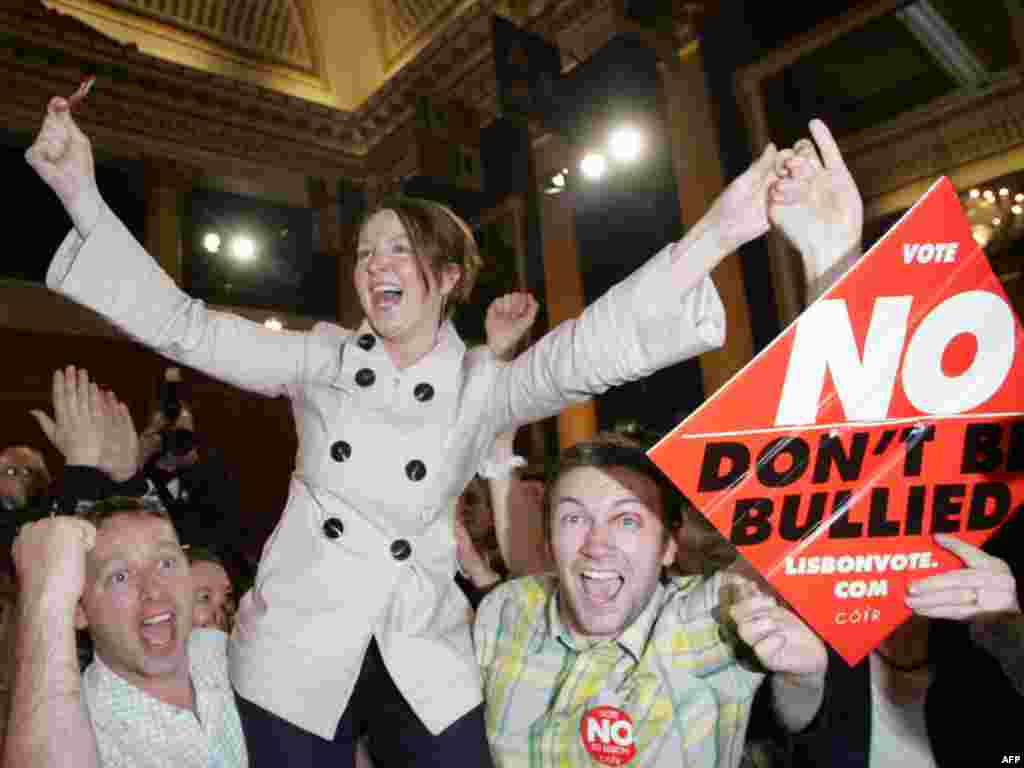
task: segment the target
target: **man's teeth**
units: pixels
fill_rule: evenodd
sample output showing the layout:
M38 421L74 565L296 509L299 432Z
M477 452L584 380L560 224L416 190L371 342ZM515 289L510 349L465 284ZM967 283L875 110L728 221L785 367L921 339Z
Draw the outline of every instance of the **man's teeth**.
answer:
M616 579L621 578L618 573L598 571L583 571L582 573L583 577L593 579Z
M143 625L153 625L165 622L171 620L172 616L171 612L166 612L148 618L143 621Z

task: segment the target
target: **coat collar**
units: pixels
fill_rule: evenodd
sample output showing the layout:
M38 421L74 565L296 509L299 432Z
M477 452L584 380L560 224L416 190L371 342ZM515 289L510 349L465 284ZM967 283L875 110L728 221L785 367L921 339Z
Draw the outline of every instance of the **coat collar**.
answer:
M350 340L357 343L359 338L367 334L374 337L376 342L370 354L381 371L396 377L431 383L438 392L453 392L466 350L466 346L451 321L447 320L442 324L434 348L413 365L401 370L396 367L391 357L384 348L380 338L374 331L368 320L364 319L356 333Z

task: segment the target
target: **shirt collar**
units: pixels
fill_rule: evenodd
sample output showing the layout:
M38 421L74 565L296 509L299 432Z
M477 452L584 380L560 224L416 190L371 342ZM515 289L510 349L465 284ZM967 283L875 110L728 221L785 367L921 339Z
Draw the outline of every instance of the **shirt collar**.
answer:
M665 589L659 580L647 604L641 613L634 621L618 638L618 644L638 661L643 655L655 623L660 614L664 601Z
M98 654L94 654L92 663L96 668L96 691L108 690L111 695L121 700L136 697L159 706L172 707L160 699L126 680L110 668ZM217 681L210 674L206 673L196 661L193 647L198 640L197 636L198 632L212 632L216 630L193 630L189 638L186 651L191 682L198 707L200 694L219 687Z
M94 654L93 663L95 667L95 683L94 690L96 694L108 696L113 702L122 702L132 706L145 706L148 710L159 709L169 711L178 709L158 698L147 691L129 682L109 667L98 654ZM193 686L193 694L198 698L198 689L192 676L190 667L190 676Z
M642 613L616 638L616 643L624 650L632 655L637 662L643 655L664 601L665 589L659 581ZM547 601L545 632L536 634L537 640L541 642L548 638L555 640L572 650L583 653L587 648L581 648L570 629L562 622L559 607L561 598L557 582ZM537 651L540 647L539 642L533 650Z

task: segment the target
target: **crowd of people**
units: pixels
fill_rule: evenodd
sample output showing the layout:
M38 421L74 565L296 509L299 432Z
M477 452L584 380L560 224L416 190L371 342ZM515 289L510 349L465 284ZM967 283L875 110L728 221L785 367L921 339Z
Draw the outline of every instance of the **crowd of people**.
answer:
M470 230L450 209L421 200L395 199L367 216L360 229L354 283L366 319L355 331L324 323L303 333L274 331L202 305L179 290L107 207L96 185L91 148L64 99L54 98L27 159L66 207L74 226L50 265L47 284L172 360L257 393L290 398L300 440L288 501L251 580L237 546L230 478L245 478L196 449L191 409L176 396L163 396L140 436L125 405L72 366L53 373L53 414L36 412L41 431L67 462L57 489L37 449L17 445L0 453L0 491L13 570L0 585L8 716L3 755L7 766L504 766L849 766L913 768L955 764L957 731L986 712L967 693L1015 712L1024 701L1024 629L1017 587L1021 520L1011 521L984 551L947 536L939 542L962 560L965 568L917 581L907 599L914 615L859 666L846 666L649 461L643 444L618 434L601 434L566 450L542 480L514 454L515 430L609 388L718 346L725 332L723 308L709 273L723 257L774 227L802 256L810 295L818 293L860 255L861 197L826 125L813 120L810 137L783 151L771 146L723 192L697 225L583 312L522 349L538 305L525 293L499 298L487 312L487 345L467 350L450 320L456 304L469 298L480 262Z

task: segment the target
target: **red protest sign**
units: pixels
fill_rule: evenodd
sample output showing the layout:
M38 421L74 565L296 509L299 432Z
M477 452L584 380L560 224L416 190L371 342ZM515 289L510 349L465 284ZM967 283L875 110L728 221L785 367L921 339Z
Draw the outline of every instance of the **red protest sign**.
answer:
M976 245L952 184L943 178L835 285L718 392L651 450L649 455L730 542L850 664L856 663L911 614L903 601L909 582L963 565L933 541L932 533L950 533L978 547L1024 505L1024 332L982 250Z

